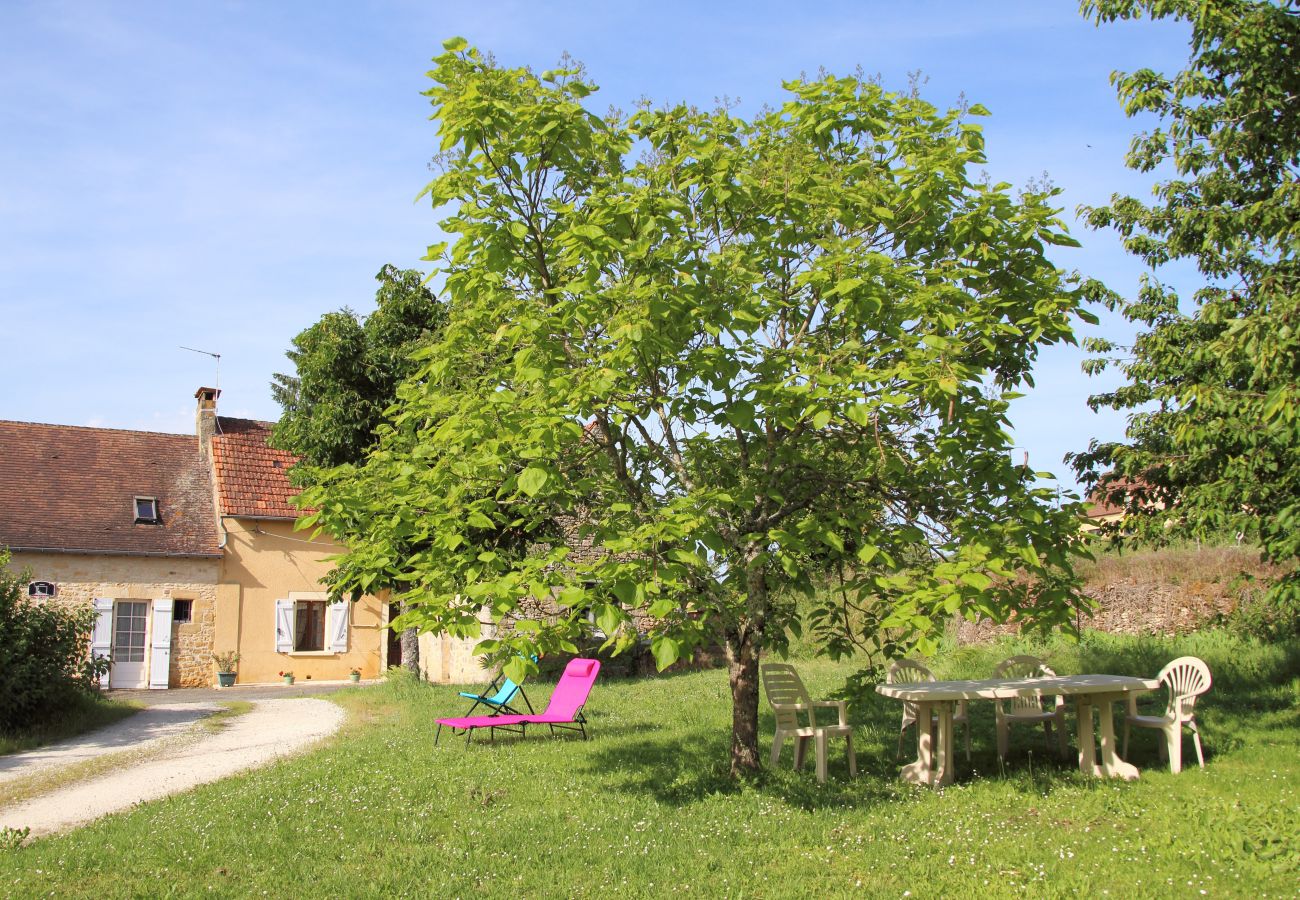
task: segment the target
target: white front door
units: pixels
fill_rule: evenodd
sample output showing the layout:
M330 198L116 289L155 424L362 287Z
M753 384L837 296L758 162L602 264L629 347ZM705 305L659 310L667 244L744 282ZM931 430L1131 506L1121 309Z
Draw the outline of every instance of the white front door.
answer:
M147 686L146 665L146 643L149 606L149 601L118 600L114 605L114 622L112 648L112 668L110 682L111 688L126 689L143 688Z

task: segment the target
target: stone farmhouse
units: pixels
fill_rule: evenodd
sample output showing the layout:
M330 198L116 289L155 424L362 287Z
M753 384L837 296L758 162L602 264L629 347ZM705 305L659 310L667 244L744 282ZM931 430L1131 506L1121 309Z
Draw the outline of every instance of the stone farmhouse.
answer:
M204 387L197 392L196 435L184 435L0 421L0 546L12 550L13 567L30 571L29 594L53 602L92 605L98 614L91 651L114 660L106 684L113 688L209 687L215 681L212 653L238 652L238 682L266 683L291 670L297 679L341 680L356 668L365 677L375 677L390 663L389 608L377 598L331 603L321 581L341 547L292 529L297 514L287 473L295 458L268 445L271 423L217 416L217 389Z

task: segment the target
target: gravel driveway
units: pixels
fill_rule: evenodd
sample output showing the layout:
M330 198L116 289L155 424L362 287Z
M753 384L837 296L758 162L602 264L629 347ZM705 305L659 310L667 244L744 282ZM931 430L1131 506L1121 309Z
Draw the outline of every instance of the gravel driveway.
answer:
M316 698L250 699L254 709L225 722L216 731L203 727L201 720L222 708L211 699L187 703L168 702L152 705L126 720L70 741L0 759L0 786L22 784L22 780L57 777L59 771L121 756L123 765L0 809L0 828L30 828L33 837L76 827L113 812L217 780L299 752L338 731L346 713L336 704Z

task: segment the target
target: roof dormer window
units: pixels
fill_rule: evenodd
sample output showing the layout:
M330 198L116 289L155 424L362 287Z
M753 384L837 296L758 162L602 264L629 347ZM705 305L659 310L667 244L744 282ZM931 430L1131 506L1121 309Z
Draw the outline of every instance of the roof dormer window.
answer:
M134 499L135 524L160 524L157 499L155 497L137 496Z

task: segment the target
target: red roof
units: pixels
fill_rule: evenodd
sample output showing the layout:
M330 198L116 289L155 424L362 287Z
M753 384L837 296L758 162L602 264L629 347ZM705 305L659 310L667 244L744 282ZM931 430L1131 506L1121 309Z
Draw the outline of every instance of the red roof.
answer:
M1109 473L1101 477L1088 496L1089 505L1085 512L1085 517L1096 518L1125 513L1129 500L1136 494L1141 504L1146 505L1146 498L1150 488L1146 482L1140 479L1129 479Z
M211 484L195 436L6 421L0 421L0 545L15 549L176 556L219 556ZM159 524L136 523L134 497L156 497Z
M294 506L289 499L299 492L290 485L287 472L299 459L291 453L270 447L268 443L274 423L218 416L216 432L212 440L211 449L221 511L225 516L294 519L306 512Z

